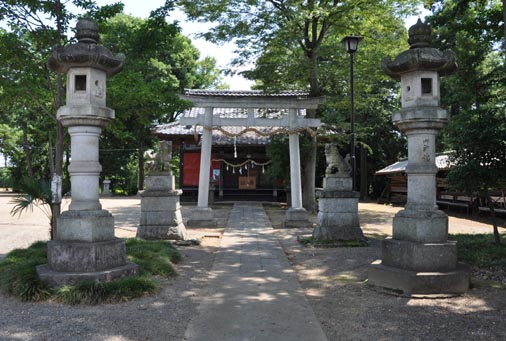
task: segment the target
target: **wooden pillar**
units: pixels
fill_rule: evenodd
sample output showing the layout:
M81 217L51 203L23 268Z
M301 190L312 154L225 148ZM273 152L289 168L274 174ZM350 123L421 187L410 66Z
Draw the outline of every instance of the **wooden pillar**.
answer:
M179 178L179 188L182 189L183 189L183 185L184 169L184 141L182 140L180 140L179 152L180 164L179 169L180 167Z
M219 198L222 199L223 199L224 193L224 182L223 184L224 178L224 173L225 169L224 164L223 162L220 162L220 166L219 183Z

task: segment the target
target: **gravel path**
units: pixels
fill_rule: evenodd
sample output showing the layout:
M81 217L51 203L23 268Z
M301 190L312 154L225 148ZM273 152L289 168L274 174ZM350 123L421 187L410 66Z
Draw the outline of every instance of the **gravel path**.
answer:
M311 229L277 229L276 232L287 256L296 270L299 280L311 305L329 340L506 340L506 290L494 288L484 283L471 289L467 294L460 297L445 299L411 299L388 295L373 290L366 284L367 268L372 261L380 258L380 241L383 236L391 233L391 221L393 216L400 208L371 204L360 204L360 212L361 224L365 234L370 238L371 243L370 247L352 248L315 248L303 246L295 240L297 235L311 234ZM454 233L491 233L491 227L484 222L477 222L460 217L450 217L450 231ZM274 225L282 220L284 211L266 210Z

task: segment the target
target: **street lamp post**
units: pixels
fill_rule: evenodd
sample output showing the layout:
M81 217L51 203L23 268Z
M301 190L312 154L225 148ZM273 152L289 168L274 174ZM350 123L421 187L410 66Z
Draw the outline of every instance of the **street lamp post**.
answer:
M351 100L351 116L350 121L351 125L350 144L350 152L352 171L352 190L355 191L356 181L356 167L355 144L355 120L354 97L354 53L357 51L359 42L364 38L360 36L347 36L342 39L342 43L344 44L346 51L350 56L350 78Z

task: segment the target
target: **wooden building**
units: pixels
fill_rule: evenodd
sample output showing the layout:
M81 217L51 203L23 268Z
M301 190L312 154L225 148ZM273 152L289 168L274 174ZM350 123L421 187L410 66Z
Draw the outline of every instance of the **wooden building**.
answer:
M241 132L244 127L229 127L225 130L213 130L212 141L212 154L210 176L214 186L215 197L224 200L285 200L285 193L282 180L274 182L267 176L266 171L271 161L266 157L266 146L269 141L269 137L258 134L268 135L270 129L265 127L256 127L250 131L237 136L232 136ZM177 122L156 126L156 135L162 140L168 140L172 141L174 153L178 152L181 160L180 167L179 187L183 190L185 197L196 198L199 182L201 138L203 126L184 126ZM233 109L225 114L232 116L237 114Z
M448 209L453 208L464 211L469 214L473 210L480 212L489 212L490 208L486 198L479 198L477 193L473 194L456 192L450 190L446 183L446 176L451 167L451 163L447 154L441 154L436 156L435 160L438 171L436 175L436 202L440 209ZM407 188L407 177L405 171L407 164L407 160L401 160L380 170L374 174L377 176L388 176L387 184L377 202L381 203L403 204L406 202ZM506 189L502 188L489 190L490 199L492 202L496 213L506 214Z
M387 184L378 200L379 203L405 204L407 197L407 176L405 171L408 161L405 159L396 162L376 172L374 176L388 176ZM437 199L440 199L445 196L446 188L445 177L448 170L449 170L450 164L447 154L436 155L435 161L438 171L436 178L436 187Z

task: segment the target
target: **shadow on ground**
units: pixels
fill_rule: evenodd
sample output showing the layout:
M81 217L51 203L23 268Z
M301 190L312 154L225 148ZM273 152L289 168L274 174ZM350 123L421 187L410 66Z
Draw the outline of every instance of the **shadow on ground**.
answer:
M306 247L296 242L296 235L311 234L311 229L277 229L276 233L289 260L297 272L298 278L309 301L329 340L455 340L459 339L472 340L498 340L506 338L506 330L503 326L506 315L506 291L488 286L476 287L461 297L441 299L413 299L388 295L374 290L367 285L367 271L369 264L380 257L380 240L371 239L369 247L347 248L320 248ZM361 220L374 222L378 231L383 231L389 226L381 226L391 222L391 213L379 214L376 220L374 213L361 211ZM273 223L284 213L266 210Z

